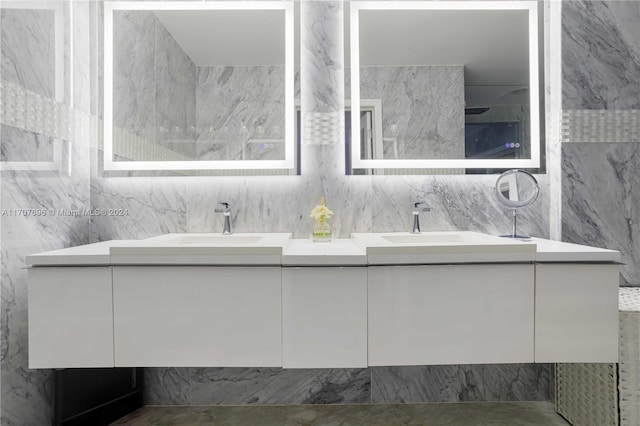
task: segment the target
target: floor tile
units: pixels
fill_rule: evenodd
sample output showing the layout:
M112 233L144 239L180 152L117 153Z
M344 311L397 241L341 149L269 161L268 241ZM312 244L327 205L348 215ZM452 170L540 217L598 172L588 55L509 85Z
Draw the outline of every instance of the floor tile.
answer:
M516 426L565 426L569 424L556 413L551 402L475 402L468 403L393 404L327 405L247 406L146 406L112 424L120 426L189 426L193 425L224 426L354 426L360 425L373 426Z

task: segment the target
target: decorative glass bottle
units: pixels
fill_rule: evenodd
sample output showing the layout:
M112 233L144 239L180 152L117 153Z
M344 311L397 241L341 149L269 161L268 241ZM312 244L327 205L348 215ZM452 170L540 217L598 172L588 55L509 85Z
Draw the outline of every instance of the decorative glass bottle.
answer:
M314 225L313 230L313 241L318 242L327 242L331 241L331 226L327 221L325 217L320 217L322 218L317 219Z
M320 204L314 207L314 208L309 216L315 219L312 236L314 242L327 242L331 241L331 227L327 221L334 213L326 207L325 201L325 197L322 197Z

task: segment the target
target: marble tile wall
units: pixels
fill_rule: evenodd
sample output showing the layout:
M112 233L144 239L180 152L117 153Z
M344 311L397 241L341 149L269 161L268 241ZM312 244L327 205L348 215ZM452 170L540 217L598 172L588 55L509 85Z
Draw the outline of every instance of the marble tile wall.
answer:
M432 402L483 401L526 401L549 400L550 366L545 364L511 364L507 365L460 365L438 366L386 367L372 367L372 386L371 397L373 403L417 403L426 401Z
M563 109L640 109L640 30L637 25L640 5L636 1L613 0L569 0L563 2L562 17L563 35L562 39L563 57Z
M151 141L155 140L156 125L155 116L156 105L155 64L155 46L156 38L155 33L156 19L152 12L142 11L116 11L113 16L113 44L114 48L113 63L113 125Z
M116 10L113 15L114 41L113 100L113 119L114 127L140 137L150 143L166 149L148 149L136 154L136 159L150 161L170 158L195 158L195 149L196 67L175 40L151 11L132 11ZM115 149L115 155L123 152Z
M12 8L0 10L0 18L2 22L1 36L2 44L2 81L15 84L35 94L51 99L55 99L55 73L44 73L32 68L24 57L23 49L41 57L42 68L54 69L56 60L54 43L55 29L55 10L21 9ZM0 146L0 161L53 161L53 138L41 134L21 135L17 137L8 137L9 133L21 131L11 126L3 125L2 131L7 135ZM21 37L22 25L25 21L30 23L28 30L34 35L26 38Z
M601 246L621 251L625 264L621 269L620 286L640 286L640 174L640 143L604 143L569 143L563 145L563 168L564 172L563 187L563 235L567 241L584 244Z
M545 82L544 94L545 102L544 108L545 114L545 159L549 188L549 232L551 240L562 240L562 168L561 162L562 152L561 136L562 110L562 56L561 52L562 38L562 2L546 2L543 9L544 19L544 69L543 73Z
M599 110L598 120L583 122L590 127L582 132L576 132L572 122L565 123L564 129L573 129L572 135L562 143L562 216L563 240L605 247L622 251L624 264L620 284L624 286L640 286L640 183L637 170L640 165L640 142L632 135L638 135L640 124L637 120L619 120L620 112L634 118L640 109L640 27L636 24L640 19L640 3L623 1L594 1L573 0L563 2L562 15L563 35L563 107L566 120L578 120L583 110L592 115Z
M55 138L41 134L32 132L27 137L23 137L23 130L13 126L3 125L2 130L5 136L0 147L0 161L13 162L27 162L31 161L46 162L54 162L54 153L56 143ZM13 133L20 133L22 137L14 137L8 136Z
M196 127L196 97L197 71L196 66L158 19L154 17L155 25L155 143L188 158L197 158L195 150Z
M2 21L2 81L14 82L29 90L52 99L55 95L55 72L42 72L42 68L52 70L55 65L55 47L54 43L55 27L55 9L3 8L0 12L0 17ZM39 58L39 67L32 67L30 62L24 57L26 51ZM29 37L24 37L22 31L29 31Z
M72 63L74 78L69 80L70 65L65 70L67 84L60 98L75 118L67 143L71 152L70 168L47 172L30 169L2 172L0 203L3 214L0 218L1 294L1 353L2 409L0 423L4 425L41 425L50 424L52 396L52 376L49 370L28 370L27 337L27 285L23 259L27 254L82 244L89 240L89 221L87 217L70 216L65 213L89 207L89 136L79 128L88 126L89 93L85 89L89 81L88 26L90 22L89 2L46 2L50 9L37 9L46 3L26 1L17 6L19 10L2 8L1 15L2 40L0 76L3 82L14 83L43 97L45 102L56 104L54 60L54 49L51 34L55 14L60 12L65 29L63 52L65 63ZM34 140L50 139L51 135L32 132L2 124L0 128L0 146L26 147ZM69 37L72 28L75 41L74 56L70 62ZM19 213L23 209L38 209L45 213L39 216ZM73 109L70 101L71 93L74 99ZM23 158L30 161L42 158Z
M412 67L360 67L361 99L382 99L382 122L384 149L383 159L464 158L464 126L465 122L464 107L464 68L460 66L441 66L435 67L416 66ZM439 105L436 110L432 105Z
M514 364L510 365L470 365L391 367L376 367L364 369L300 369L286 370L274 368L155 368L146 370L146 382L145 399L148 405L226 405L313 404L405 403L479 401L529 401L549 399L550 369L547 364L527 365Z
M321 0L300 1L300 39L301 87L305 87L301 92L302 138L304 145L330 145L340 143L344 140L344 29L343 25L344 7L343 1ZM338 154L334 161L341 164L344 160L344 155ZM303 150L303 162L307 158Z
M197 66L196 115L198 131L196 158L203 160L280 160L284 159L284 104L285 88L284 67L272 66Z

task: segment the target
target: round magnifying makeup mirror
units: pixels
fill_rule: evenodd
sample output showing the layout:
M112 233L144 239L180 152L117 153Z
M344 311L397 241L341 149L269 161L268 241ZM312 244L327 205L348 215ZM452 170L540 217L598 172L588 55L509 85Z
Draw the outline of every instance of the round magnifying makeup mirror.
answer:
M525 170L513 169L505 172L500 175L496 181L495 190L498 201L507 207L512 209L512 214L513 222L511 235L503 235L504 237L519 238L529 238L525 235L518 235L516 230L517 224L517 209L530 205L537 199L539 192L539 186L537 181L533 175Z

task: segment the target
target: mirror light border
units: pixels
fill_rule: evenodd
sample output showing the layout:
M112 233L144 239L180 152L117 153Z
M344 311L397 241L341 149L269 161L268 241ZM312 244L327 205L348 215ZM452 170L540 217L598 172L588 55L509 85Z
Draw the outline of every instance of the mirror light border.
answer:
M448 1L444 2L428 1L351 1L350 9L351 71L351 106L357 112L360 108L359 10L527 10L529 18L529 62L531 159L399 159L393 160L375 159L367 160L361 159L359 132L352 132L351 161L353 169L366 168L375 168L380 169L393 168L540 168L539 90L538 53L538 7L536 1ZM352 114L352 129L357 129L361 126L359 114Z
M295 169L294 148L294 8L292 0L284 1L214 1L210 2L194 1L126 1L104 2L104 160L103 166L105 171L210 170L246 170ZM261 160L163 161L113 161L113 14L114 10L283 10L285 14L285 160Z
M55 104L64 105L65 64L64 57L64 13L62 1L0 1L0 9L50 10L54 11L54 100L51 104L55 109ZM63 147L64 141L59 138L53 138L53 156L52 161L0 161L0 171L28 171L63 172L70 176L71 150L69 146L67 158L63 157ZM70 30L69 35L70 50L69 61L70 101L72 108L73 104L73 40L74 32ZM69 7L69 20L73 26L72 14L73 8ZM21 96L27 96L24 92Z

